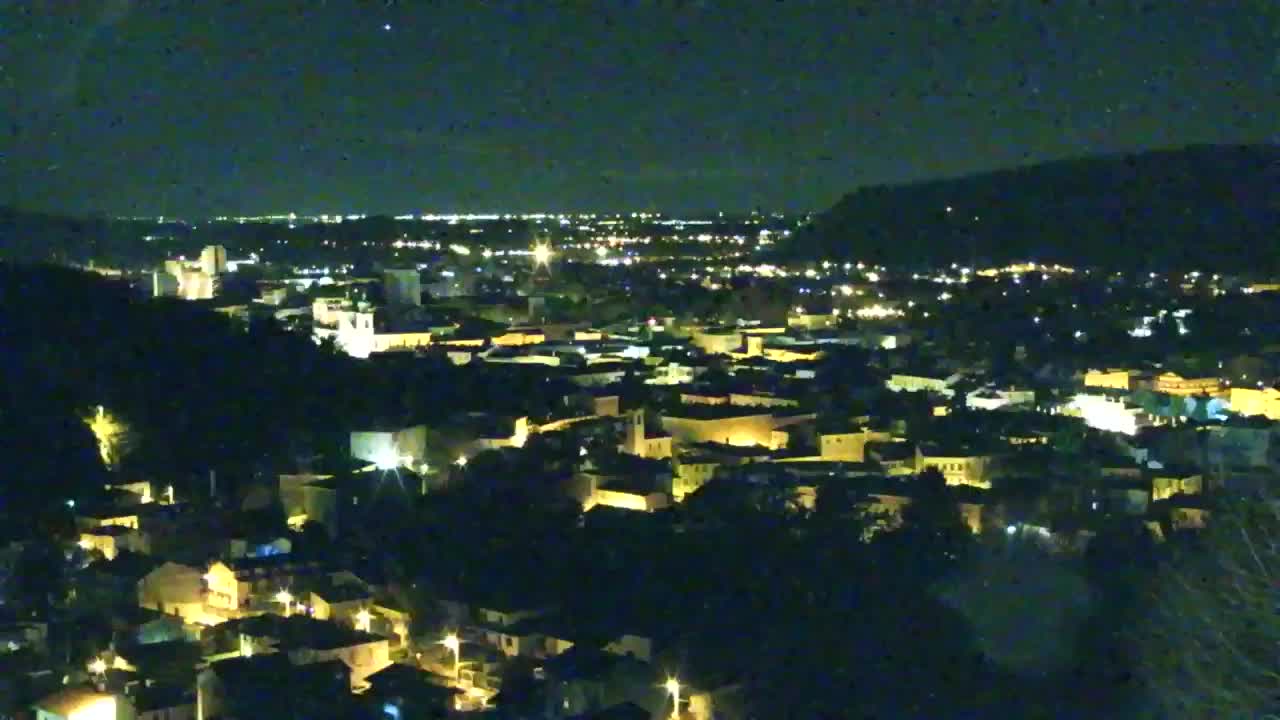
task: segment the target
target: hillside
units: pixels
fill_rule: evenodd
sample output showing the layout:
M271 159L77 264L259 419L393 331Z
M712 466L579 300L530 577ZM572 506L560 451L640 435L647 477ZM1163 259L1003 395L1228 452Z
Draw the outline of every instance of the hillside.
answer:
M1280 145L1260 146L1212 146L1068 160L959 178L895 186L866 187L847 195L776 251L782 260L858 260L896 265L1003 262L1022 259L1124 268L1193 268L1279 270L1280 258Z

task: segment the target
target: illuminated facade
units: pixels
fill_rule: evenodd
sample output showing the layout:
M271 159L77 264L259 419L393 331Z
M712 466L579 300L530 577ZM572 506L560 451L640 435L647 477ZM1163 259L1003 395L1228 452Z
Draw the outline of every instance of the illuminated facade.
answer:
M1139 429L1154 424L1150 415L1141 408L1128 404L1124 400L1103 395L1078 394L1067 406L1067 413L1082 418L1088 426L1096 429L1128 435L1135 435Z
M942 455L918 449L916 465L919 470L934 468L940 472L946 480L947 485L990 488L994 460L991 456L979 454L965 455Z
M1108 369L1106 370L1089 370L1085 375L1083 383L1087 387L1118 389L1127 391L1135 388L1137 373L1131 370L1123 369Z
M1256 389L1240 388L1230 388L1229 404L1231 411L1242 416L1263 416L1272 420L1280 420L1280 390L1273 388Z
M1166 394L1187 396L1192 395L1214 394L1221 390L1221 380L1215 377L1197 378L1186 378L1174 373L1164 373L1154 378L1153 390Z
M67 688L44 698L33 705L36 720L132 720L135 714L127 698L86 688Z

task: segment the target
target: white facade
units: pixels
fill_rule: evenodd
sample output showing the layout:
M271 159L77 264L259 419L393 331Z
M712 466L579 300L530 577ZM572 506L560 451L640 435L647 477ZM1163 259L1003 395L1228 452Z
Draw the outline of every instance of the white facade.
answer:
M1083 418L1088 426L1096 429L1130 435L1135 435L1139 429L1153 424L1149 415L1140 408L1127 404L1123 400L1113 399L1104 395L1078 394L1067 406L1068 411Z

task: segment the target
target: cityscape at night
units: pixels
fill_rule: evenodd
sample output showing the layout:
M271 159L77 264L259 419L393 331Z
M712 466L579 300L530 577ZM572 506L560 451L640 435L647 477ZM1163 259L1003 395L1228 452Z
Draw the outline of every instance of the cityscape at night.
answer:
M10 123L0 147L0 326L4 471L0 473L0 720L753 720L1014 718L1176 720L1280 717L1280 11L1271 3L455 2L273 0L244 4L0 1L0 95Z

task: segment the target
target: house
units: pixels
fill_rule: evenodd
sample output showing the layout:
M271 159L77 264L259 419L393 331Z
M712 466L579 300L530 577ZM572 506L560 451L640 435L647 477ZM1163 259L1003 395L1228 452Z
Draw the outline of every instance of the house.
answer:
M915 472L918 455L916 446L912 443L896 441L883 442L871 440L866 443L865 450L867 461L876 463L890 476L908 475Z
M352 689L362 687L366 677L391 664L388 639L335 623L298 615L287 617L269 614L232 621L217 627L224 637L234 633L252 648L253 654L274 652L286 655L293 665L304 665L338 660L348 668Z
M917 448L916 469L921 470L928 468L934 468L941 472L948 485L963 485L982 488L990 488L993 474L995 459L991 454L975 452L960 448L944 448L931 444L923 444Z
M370 707L382 713L379 717L389 720L397 720L401 718L421 718L425 720L449 717L455 706L457 696L463 691L444 685L445 679L420 669L402 664L393 664L367 677L369 687L361 696Z
M650 665L634 659L578 645L547 661L543 665L546 681L546 718L569 718L596 713L624 703L631 703L655 713L660 711L667 702L666 692L662 689L658 675Z
M672 485L672 476L670 465L661 461L651 460L624 454L620 454L595 461L589 458L572 478L569 493L588 510L598 505L648 512L664 508L669 504L669 495Z
M337 583L329 581L321 583L307 593L307 604L310 608L312 617L321 620L330 620L354 625L356 616L361 610L366 610L373 602L373 593L359 583Z
M135 715L129 699L121 695L101 692L88 687L68 687L42 699L32 706L36 720L131 720Z
M308 522L318 523L325 528L331 538L336 538L339 530L338 509L338 487L331 474L283 474L279 476L278 492L290 528L299 528Z
M135 606L138 600L138 582L160 564L150 557L134 553L122 552L113 561L99 560L91 563L76 575L75 588L76 597L81 601L104 607Z
M319 576L321 572L318 561L301 560L288 555L274 555L221 561L215 561L204 575L207 590L206 603L209 608L231 617L249 609L251 601L269 603L280 590L296 586L300 580Z
M199 568L173 562L165 562L149 572L137 582L138 606L179 617L186 623L202 623L206 621L204 583L204 576Z
M148 553L150 548L145 536L139 532L137 528L118 525L104 525L87 528L80 533L79 546L87 551L95 551L100 553L108 560L112 560L122 551L141 553Z
M824 433L819 435L819 445L820 457L824 460L860 463L866 460L866 446L868 442L888 442L892 441L891 433L862 429L854 432L834 433Z
M1197 495L1203 493L1205 489L1203 474L1190 469L1162 468L1150 471L1151 489L1151 501L1157 501L1166 499L1176 495Z
M233 658L214 662L200 672L197 681L197 720L251 720L274 717L304 717L310 720L346 720L354 715L350 694L350 671L347 665L336 660L295 666L286 655L274 654Z
M136 712L136 720L196 720L197 700L193 684L189 687L156 684L145 686L135 691L132 697Z

